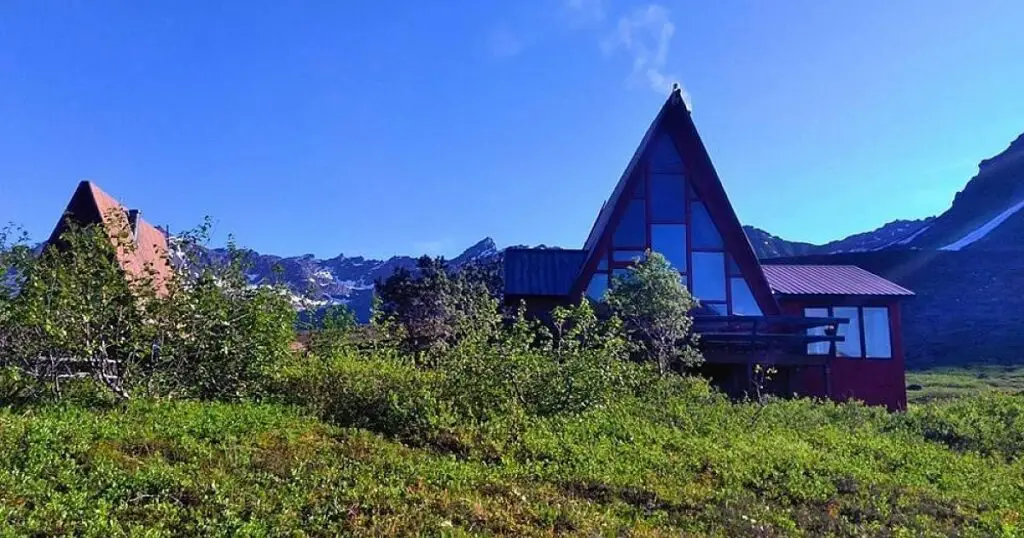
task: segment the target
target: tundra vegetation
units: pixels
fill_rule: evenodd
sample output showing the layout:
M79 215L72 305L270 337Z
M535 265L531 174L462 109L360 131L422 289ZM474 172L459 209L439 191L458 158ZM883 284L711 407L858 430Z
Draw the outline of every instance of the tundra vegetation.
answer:
M683 314L629 301L661 293L691 301L672 286L656 254L639 263L605 305L560 307L544 325L500 306L493 267L450 272L441 260L422 259L419 268L382 282L373 322L360 328L341 307L299 322L286 289L276 285L252 286L245 276L245 255L233 247L220 257L203 248L204 228L175 240L176 257L186 259L172 280L155 285L153 274L126 276L115 262L116 248L133 248L124 235L71 227L59 248L36 253L13 233L4 233L0 261L0 342L0 534L110 536L445 535L1016 536L1024 532L1024 397L997 390L914 406L906 413L805 399L730 401L683 368L700 359L695 349L666 349L661 343L690 327ZM297 328L305 345L294 346Z

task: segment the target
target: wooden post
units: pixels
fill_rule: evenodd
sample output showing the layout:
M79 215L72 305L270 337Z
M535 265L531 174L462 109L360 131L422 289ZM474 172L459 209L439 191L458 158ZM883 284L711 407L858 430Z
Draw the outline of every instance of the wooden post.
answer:
M826 398L831 399L832 397L831 374L830 368L831 362L831 357L826 357L825 362L824 368L825 394Z

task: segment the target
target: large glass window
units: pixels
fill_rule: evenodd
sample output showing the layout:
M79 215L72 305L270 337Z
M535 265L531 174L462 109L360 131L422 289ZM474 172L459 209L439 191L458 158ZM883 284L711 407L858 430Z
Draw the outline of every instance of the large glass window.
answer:
M617 247L637 247L642 248L646 246L646 226L645 205L643 200L630 200L618 224L613 237L613 244Z
M608 288L608 275L604 273L595 273L590 282L587 288L586 294L588 298L597 301L602 301Z
M722 239L707 210L706 206L701 202L695 202L691 204L692 247L696 249L722 249Z
M693 295L703 301L726 301L726 275L724 253L720 252L692 252L692 287Z
M838 334L847 340L836 344L837 356L851 358L892 358L890 323L887 307L870 307L838 306L830 308L806 308L804 314L808 317L832 317L849 319L848 323L839 324ZM808 354L828 354L829 343L810 343L808 347ZM825 327L808 329L808 334L824 335ZM863 337L863 349L860 341Z
M683 163L673 141L668 134L661 133L651 144L648 156L648 166L652 172L667 173L683 173Z
M686 246L686 226L681 224L651 224L651 247L653 251L661 253L675 269L681 272L687 272Z
M736 263L731 255L727 255L727 264L730 275L735 276L741 275L740 269Z
M807 351L808 355L828 355L830 346L829 342L813 342L807 344ZM819 317L824 318L829 317L829 310L826 308L805 308L804 313L805 317ZM824 336L826 333L826 327L814 327L806 329L809 336Z
M651 221L668 222L684 222L686 205L685 194L685 186L686 180L682 174L664 174L652 173L650 177L651 197Z
M862 307L865 353L866 358L888 358L892 357L891 346L890 329L888 311L887 307Z
M760 316L762 313L745 279L741 277L732 277L730 280L731 289L732 313L735 315Z
M833 316L837 318L845 318L850 321L839 325L838 334L844 337L844 341L836 343L837 356L845 357L858 358L862 356L861 349L859 312L857 307L833 307Z

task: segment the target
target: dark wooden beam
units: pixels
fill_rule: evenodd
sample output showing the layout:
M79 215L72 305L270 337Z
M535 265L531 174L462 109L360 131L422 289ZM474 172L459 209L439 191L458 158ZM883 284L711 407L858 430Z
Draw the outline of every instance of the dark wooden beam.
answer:
M757 356L749 354L722 352L724 353L705 353L705 362L709 364L760 364L768 366L817 366L826 365L829 357L823 356L815 356L795 354L783 354L764 356Z

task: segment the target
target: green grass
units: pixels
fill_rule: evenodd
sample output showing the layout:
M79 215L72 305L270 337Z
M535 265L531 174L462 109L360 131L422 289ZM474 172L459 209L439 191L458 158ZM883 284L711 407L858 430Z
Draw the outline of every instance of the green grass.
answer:
M977 365L968 367L954 368L944 368L920 371L907 371L908 398L910 403L917 404L935 401L941 401L993 391L1016 393L1024 391L1024 367L1014 366Z
M407 440L318 418L301 408L277 404L138 401L122 406L39 405L0 411L0 535L163 536L509 535L768 536L876 536L1019 536L1024 502L1024 464L1018 456L1024 447L1024 404L1019 397L988 395L947 404L922 406L903 416L858 406L782 400L763 406L730 403L698 382L680 382L647 398L628 398L581 413L503 418L475 426L462 425Z

